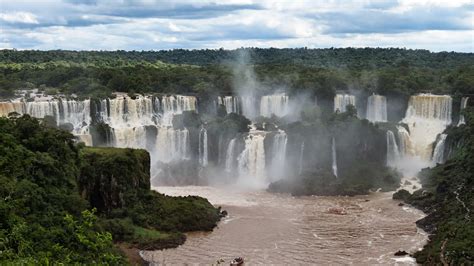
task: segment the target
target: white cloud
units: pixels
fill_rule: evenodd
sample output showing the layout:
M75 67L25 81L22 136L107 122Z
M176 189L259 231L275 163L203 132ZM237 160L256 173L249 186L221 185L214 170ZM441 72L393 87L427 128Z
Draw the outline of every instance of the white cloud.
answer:
M277 47L344 47L351 46L400 47L429 49L434 51L449 50L473 52L473 41L472 20L474 13L464 6L473 4L468 0L453 1L429 0L414 1L404 0L357 0L353 1L337 0L324 1L320 0L234 0L225 2L216 0L197 1L193 0L181 0L172 2L148 0L121 1L103 0L80 0L74 1L44 0L40 1L24 0L3 2L0 18L3 22L0 42L0 46L24 49L92 49L113 50L117 49L136 50L183 48L236 48L244 46Z
M0 20L11 23L15 23L34 24L39 24L39 22L37 18L34 14L27 12L12 12L10 13L0 13Z

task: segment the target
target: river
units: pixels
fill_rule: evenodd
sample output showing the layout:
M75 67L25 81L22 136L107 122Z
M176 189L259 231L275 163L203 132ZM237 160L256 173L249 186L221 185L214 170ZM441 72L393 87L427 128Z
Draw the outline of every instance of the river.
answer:
M375 193L366 196L348 197L295 197L285 194L274 194L263 191L244 191L226 188L187 186L189 187L159 187L154 189L162 193L173 196L196 195L208 198L211 203L228 211L229 215L211 232L188 233L186 243L178 248L159 251L142 251L142 257L153 264L216 264L221 258L227 266L232 258L242 256L247 264L357 264L361 265L374 264L416 264L411 257L394 257L394 253L399 250L412 252L421 248L427 239L426 233L416 227L415 221L423 217L423 213L407 206L398 206L398 202L391 200L391 193Z

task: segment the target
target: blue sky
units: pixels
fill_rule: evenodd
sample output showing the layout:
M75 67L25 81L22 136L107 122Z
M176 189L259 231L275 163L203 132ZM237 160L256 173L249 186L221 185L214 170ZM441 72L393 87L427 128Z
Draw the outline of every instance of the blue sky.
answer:
M379 1L361 0L355 1L333 0L328 1L308 0L276 1L268 0L231 0L227 1L209 0L196 1L190 0L167 1L149 0L0 0L0 48L32 49L115 50L153 50L178 48L199 49L205 48L274 47L307 47L314 48L337 47L401 47L439 51L473 52L474 42L473 24L474 20L474 3L470 0L418 0Z

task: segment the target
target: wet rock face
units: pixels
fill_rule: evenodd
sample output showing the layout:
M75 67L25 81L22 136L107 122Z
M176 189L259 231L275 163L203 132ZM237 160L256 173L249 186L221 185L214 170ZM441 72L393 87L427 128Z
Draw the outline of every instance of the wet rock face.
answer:
M403 250L401 252L400 250L394 253L395 256L405 256L410 254L408 253L407 252Z
M407 201L408 199L411 195L407 190L402 189L393 194L393 196L392 196L394 200L400 200Z

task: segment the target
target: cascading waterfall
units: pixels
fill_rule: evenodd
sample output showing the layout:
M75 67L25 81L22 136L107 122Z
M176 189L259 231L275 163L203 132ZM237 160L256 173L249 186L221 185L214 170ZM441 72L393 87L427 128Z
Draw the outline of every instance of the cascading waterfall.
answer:
M184 160L189 159L190 146L189 135L189 131L186 129L181 130L165 127L159 127L158 130L155 149L157 160L166 163L175 160Z
M461 111L467 107L467 102L468 104L469 97L462 97L461 101L461 105L460 109ZM461 114L459 119L458 126L465 124L465 120L464 115Z
M113 142L113 146L117 147L126 148L137 148L146 149L146 139L147 141L146 134L146 128L143 126L138 126L136 127L132 127L114 128L112 129L114 144Z
M447 95L419 94L420 95L411 96L409 102L405 118L401 121L408 125L410 133L410 139L414 149L414 155L417 156L426 161L430 160L433 149L432 144L436 139L437 135L443 132L444 130L451 122L452 98Z
M264 144L265 134L261 132L250 132L245 141L245 147L241 154L238 157L238 163L239 181L246 183L246 184L261 185L266 181L265 160L265 151Z
M304 155L305 143L304 140L301 144L300 152L299 163L299 169L298 173L301 175L303 171L303 163Z
M356 106L356 100L354 95L344 94L336 94L335 98L334 99L334 111L345 112L347 111L347 106L350 105Z
M272 117L270 116L275 115L281 117L287 115L289 111L289 98L286 94L282 93L281 94L277 94L262 96L260 104L260 115L267 117Z
M161 106L163 114L161 120L160 124L167 126L171 126L172 124L173 115L180 114L184 111L197 111L196 107L197 101L196 97L192 96L173 95L175 96L166 96L162 97Z
M374 122L386 122L387 120L387 101L385 96L377 95L374 94L368 97L367 108L367 112L366 117L369 121Z
M137 96L136 100L127 96L120 95L113 99L102 100L101 106L101 112L102 118L100 119L113 128L117 128L132 127L150 125L155 125L153 118L153 102L152 97L144 96ZM102 111L103 107L105 111Z
M121 147L140 148L147 149L150 153L153 164L155 161L168 162L175 160L180 160L189 159L190 148L189 133L188 129L178 130L172 128L172 119L175 114L179 114L185 111L196 109L196 98L193 96L164 96L161 100L157 97L138 95L133 98L123 94L119 94L115 99L103 99L100 104L100 118L112 128L114 142L113 146ZM154 134L153 147L149 147L148 142L147 127L155 128ZM203 163L207 164L207 148L205 154L203 148ZM201 144L207 146L207 131L206 134L206 142Z
M405 128L401 126L397 126L397 135L399 142L399 146L398 144L399 149L399 153L401 157L408 155L414 155L414 153L412 145L410 140L410 136L408 132Z
M59 102L55 100L50 101L30 102L26 102L26 113L36 118L43 118L47 116L51 116L54 117L55 121L59 121Z
M153 108L153 101L152 97L139 95L133 99L125 94L120 94L112 99L103 99L100 104L100 120L109 125L112 130L112 138L114 142L112 146L118 147L137 148L147 149L147 141L146 126L155 126ZM154 153L149 150L153 161L155 158Z
M444 153L445 147L445 143L447 136L447 134L440 134L439 138L434 149L432 160L435 163L443 163L445 162Z
M0 103L0 115L6 115L11 112L26 113L38 118L53 116L59 124L72 124L72 133L78 137L88 145L93 145L88 127L92 124L91 109L98 111L93 117L111 126L111 146L147 149L150 153L152 164L161 167L163 163L181 160L188 160L196 154L201 166L209 165L209 149L208 145L217 145L217 141L210 139L206 128L202 127L192 138L199 138L199 145L193 146L200 150L191 152L190 132L186 129L175 129L172 125L173 116L182 112L196 110L197 104L197 97L180 95L159 97L139 95L133 97L120 93L114 98L100 101L42 98L32 102L17 100ZM387 131L387 163L391 164L408 156L418 156L434 162L442 162L445 138L441 133L451 121L451 97L426 94L411 97L405 120L401 121L408 125L408 130L401 125L397 127L397 131ZM239 180L261 183L272 181L269 177L273 178L285 174L285 168L288 137L284 130L273 133L252 129L245 139L245 145L241 153L240 138L227 139L224 135L219 134L219 168L229 173L238 170ZM275 115L283 116L289 113L289 98L284 94L264 95L260 100L260 114L267 116ZM252 118L258 115L255 98L249 97L242 99L235 96L225 96L217 100L225 106L227 112L254 111ZM373 95L368 99L367 116L370 121L386 121L386 99L379 95ZM345 111L348 104L356 105L354 95L338 94L335 99L335 110ZM338 166L336 150L336 139L332 137L332 170L334 175L338 177ZM305 143L301 142L298 173L302 174L304 163ZM460 105L467 106L467 98L463 98ZM157 173L153 169L152 177ZM433 145L438 135L438 141ZM341 168L341 157L339 164Z
M225 167L225 171L229 173L232 172L235 158L234 158L236 138L233 138L229 143L227 148L226 155Z
M200 165L204 167L208 165L208 143L207 130L203 127L202 127L199 134L199 161Z
M386 154L387 160L387 165L394 166L396 162L400 159L400 154L398 146L395 137L394 133L390 130L389 129L386 133L387 151L387 156Z
M338 177L337 157L336 150L336 142L334 136L332 139L332 167L333 173L335 177Z
M228 96L220 97L219 95L218 99L218 103L221 105L224 105L227 113L229 114L231 113L235 113L240 114L240 107L239 98L234 96Z
M286 160L286 154L287 142L288 140L287 135L284 131L280 130L273 138L272 152L271 169L272 178L284 177L285 173L286 165L285 166Z
M0 116L7 116L8 113L15 112L19 114L28 114L36 118L45 118L46 116L50 116L54 118L57 125L66 124L72 125L72 133L78 137L88 145L92 144L89 132L89 126L91 121L90 112L90 100L78 101L74 100L45 98L47 99L29 102L22 101L6 102L0 103Z
M0 102L0 116L4 116L4 117L8 116L9 113L15 112L19 114L23 114L26 113L26 106L25 102L21 101L13 101L9 102Z
M91 122L90 110L90 101L91 100L87 99L82 101L70 100L60 100L59 105L60 112L58 124L64 124L68 123L72 125L73 129L72 133L88 146L92 146L92 138L89 131L89 126Z

